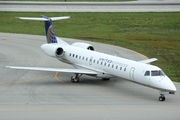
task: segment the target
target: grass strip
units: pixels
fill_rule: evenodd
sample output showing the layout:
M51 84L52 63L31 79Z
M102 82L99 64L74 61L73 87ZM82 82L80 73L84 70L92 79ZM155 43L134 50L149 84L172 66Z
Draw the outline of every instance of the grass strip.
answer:
M180 12L170 12L152 13L154 12L146 13L61 13L57 12L53 13L29 12L0 12L0 32L17 33L26 34L41 35L45 35L44 24L40 21L36 21L20 20L14 17L40 17L41 14L49 17L66 16L71 16L71 19L58 21L54 21L53 24L57 36L62 37L81 39L86 40L93 41L115 45L128 48L134 50L143 54L151 58L158 58L158 62L153 62L153 64L158 66L174 81L180 82Z

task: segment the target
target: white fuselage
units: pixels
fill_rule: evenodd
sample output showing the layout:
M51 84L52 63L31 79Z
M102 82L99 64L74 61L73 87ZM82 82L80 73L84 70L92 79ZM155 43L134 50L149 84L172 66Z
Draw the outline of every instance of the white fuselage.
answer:
M65 51L64 55L58 59L63 62L73 65L75 68L82 69L86 69L97 72L98 73L95 77L107 78L118 77L123 78L127 80L153 88L163 91L173 92L177 91L174 85L170 79L165 75L153 76L151 75L151 71L155 70L157 71L161 71L161 69L157 67L152 65L146 64L131 60L102 53L94 51L88 50L74 46L68 45L62 46ZM149 76L145 76L145 71L150 71L150 72Z

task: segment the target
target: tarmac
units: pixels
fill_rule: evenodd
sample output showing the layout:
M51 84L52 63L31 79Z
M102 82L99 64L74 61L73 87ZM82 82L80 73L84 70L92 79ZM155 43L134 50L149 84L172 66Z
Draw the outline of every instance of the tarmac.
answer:
M71 83L70 79L73 74L65 73L34 71L9 69L4 66L20 66L62 68L73 68L72 66L63 63L54 58L47 56L39 47L46 42L46 36L0 33L0 105L0 119L5 120L41 120L39 119L47 120L51 119L70 120L111 120L127 119L140 120L164 119L179 120L180 118L179 111L180 113L180 95L179 91L180 87L180 83L175 83L177 90L176 95L166 95L166 101L162 102L158 101L159 95L159 91L153 89L129 82L120 78L112 79L109 81L103 81L99 79L83 75L80 79L80 83ZM93 45L96 51L102 52L134 60L136 61L146 59L147 57L134 51L115 46L67 38L61 38L69 43L78 42L85 42Z
M5 120L41 120L39 119L48 120L52 119L69 120L116 120L123 119L127 120L131 119L136 120L154 120L158 119L173 120L180 120L180 102L180 83L174 83L177 89L176 95L166 95L166 101L162 102L159 102L159 91L153 89L129 82L120 78L112 79L109 81L103 81L99 79L83 75L80 79L80 83L71 83L70 79L73 74L65 73L34 71L9 69L4 66L19 66L40 67L63 68L73 68L72 66L63 63L54 58L52 58L43 53L40 46L46 42L46 36L29 35L4 33L0 33L0 119ZM34 2L0 1L0 11L49 12L171 12L180 11L180 0L153 0L149 1L143 0L130 2L96 3L83 2L83 3L63 2L59 3L55 2ZM135 51L115 46L67 38L61 38L69 43L78 42L85 42L93 45L96 51L102 52L137 61L140 60L147 59L147 57Z

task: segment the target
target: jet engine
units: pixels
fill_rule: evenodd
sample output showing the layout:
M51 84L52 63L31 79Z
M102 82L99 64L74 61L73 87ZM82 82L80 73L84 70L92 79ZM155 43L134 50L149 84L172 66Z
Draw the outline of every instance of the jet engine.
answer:
M73 43L72 46L74 46L82 48L89 50L94 51L94 47L91 45L86 43L76 42L77 43Z
M63 56L65 52L63 48L61 46L53 44L43 44L41 47L41 48L43 51L43 52L52 57L62 57Z
M64 55L64 51L63 48L60 47L56 49L56 53L55 51L57 57L60 57Z

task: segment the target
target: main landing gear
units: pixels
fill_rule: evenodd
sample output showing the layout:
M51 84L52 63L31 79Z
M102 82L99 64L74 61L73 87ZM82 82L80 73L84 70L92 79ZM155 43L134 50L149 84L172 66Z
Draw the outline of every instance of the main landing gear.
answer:
M164 94L159 94L162 96L159 97L159 101L165 101L165 97Z
M80 74L75 73L71 78L71 82L75 83L79 82L79 78L80 78L82 74L78 75Z

